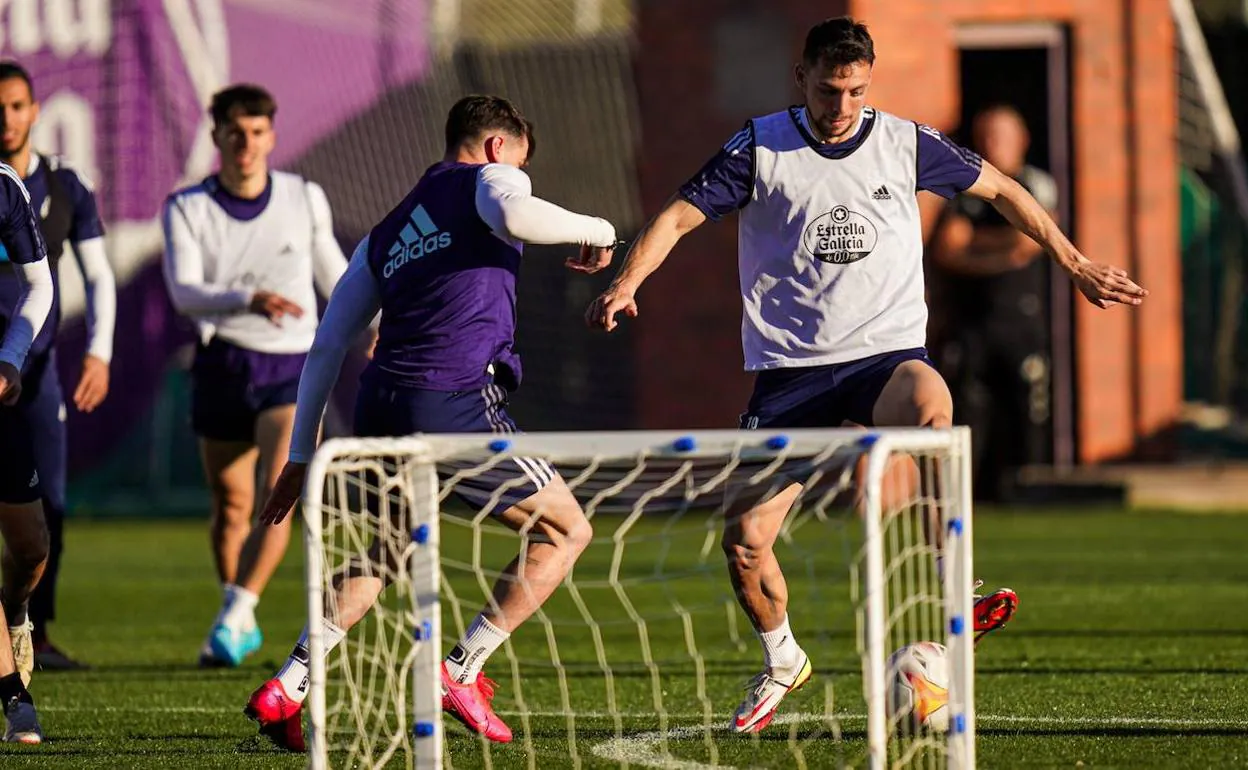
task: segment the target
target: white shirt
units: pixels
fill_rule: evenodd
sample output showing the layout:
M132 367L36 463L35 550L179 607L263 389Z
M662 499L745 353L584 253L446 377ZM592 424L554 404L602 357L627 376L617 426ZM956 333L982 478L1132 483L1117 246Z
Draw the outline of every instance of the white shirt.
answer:
M916 193L916 124L876 110L871 132L849 156L825 158L814 149L788 110L755 119L755 179L752 197L739 218L739 271L743 305L742 336L746 370L810 366L851 361L925 344L927 317L924 289L921 228Z
M203 343L216 336L241 347L265 353L300 353L310 349L317 325L316 290L328 297L345 270L347 261L333 236L332 217L326 196L320 186L291 173L271 172L271 197L263 212L249 221L232 217L212 196L215 178L173 194L166 202L163 219L165 234L164 270L167 287L176 310L196 320ZM301 306L303 317L283 316L280 327L248 308L255 291L272 291Z

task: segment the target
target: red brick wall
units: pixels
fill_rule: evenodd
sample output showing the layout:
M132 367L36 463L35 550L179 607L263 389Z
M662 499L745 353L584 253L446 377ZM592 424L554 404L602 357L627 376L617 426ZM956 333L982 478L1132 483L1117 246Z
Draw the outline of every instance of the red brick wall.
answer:
M854 0L814 3L796 0L645 0L639 5L640 43L637 69L643 122L641 182L645 209L652 214L748 115L719 115L706 84L712 79L711 24L690 24L688 20L753 7L791 23L795 59L807 26L827 16L850 11L870 25L878 56L870 101L878 107L943 128L952 128L959 114L957 23L1057 20L1070 26L1072 50L1075 215L1081 249L1092 259L1128 267L1152 293L1143 309L1101 311L1080 300L1075 311L1079 458L1088 463L1128 455L1175 419L1181 397L1181 319L1177 231L1173 35L1165 0L1015 0ZM639 411L646 426L730 426L748 394L748 379L742 374L738 335L740 310L735 271L735 227L727 223L702 228L677 247L668 263L642 291L637 375L642 388Z
M736 217L719 223L707 223L680 242L662 268L647 281L638 296L639 316L636 323L640 427L734 427L748 400L751 380L744 372L740 339L741 308L736 261ZM641 190L646 216L652 216L751 115L721 115L714 96L714 27L709 21L723 14L753 10L791 25L794 61L809 27L825 17L846 12L847 3L800 0L643 0L638 4L639 42L636 68L642 116ZM790 79L776 84L779 106L799 100L795 88Z

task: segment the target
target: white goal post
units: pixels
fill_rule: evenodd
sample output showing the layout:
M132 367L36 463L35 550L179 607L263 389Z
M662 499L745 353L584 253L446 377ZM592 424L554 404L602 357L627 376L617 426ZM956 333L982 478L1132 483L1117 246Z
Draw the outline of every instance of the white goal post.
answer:
M736 603L718 545L725 511L744 491L777 490L796 480L806 483L777 541L776 553L788 581L794 633L810 656L824 692L791 694L770 730L790 733L776 749L788 763L974 768L975 756L970 429L926 429L548 433L327 440L310 466L303 508L308 588L310 675L308 730L311 767L468 767L491 763L489 745L441 717L439 668L443 654L484 603L497 573L528 541L489 519L494 504L457 496L458 484L513 458L544 458L558 469L594 526L594 540L555 596L500 649L491 667L506 677L494 706L511 724L532 768L552 749L579 767L585 755L637 766L626 749L642 740L674 767L693 755L713 766L742 739L726 729L745 681L762 667L761 647ZM949 729L945 734L902 728L902 718L889 713L891 652L918 640L939 642L947 648ZM338 575L351 568L378 575L389 586L373 610L327 658L319 624Z

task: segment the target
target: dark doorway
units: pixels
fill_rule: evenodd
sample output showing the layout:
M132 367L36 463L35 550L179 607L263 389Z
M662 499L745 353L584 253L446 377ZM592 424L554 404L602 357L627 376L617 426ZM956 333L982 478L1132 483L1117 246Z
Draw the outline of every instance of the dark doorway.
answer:
M990 105L1009 105L1021 115L1031 139L1025 163L1051 175L1057 189L1056 213L1065 231L1072 233L1068 47L1066 31L1058 24L1028 24L1020 25L972 25L961 28L958 33L961 99L961 120L957 140L971 146L970 126L975 115ZM1068 279L1059 271L1045 266L1048 288L1036 322L1047 327L1042 376L1038 374L1029 387L1029 438L1009 427L976 431L974 442L983 442L977 455L986 458L1014 458L1020 462L1072 466L1075 455L1075 423L1072 295Z

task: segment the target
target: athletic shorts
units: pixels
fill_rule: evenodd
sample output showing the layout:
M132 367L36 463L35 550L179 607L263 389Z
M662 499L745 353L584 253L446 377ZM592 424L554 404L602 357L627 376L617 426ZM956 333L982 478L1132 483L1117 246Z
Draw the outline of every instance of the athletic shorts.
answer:
M263 353L246 349L215 337L208 345L199 345L191 370L192 386L191 399L192 427L196 435L209 440L254 442L256 420L263 411L296 403L299 380L307 353L281 354Z
M52 356L45 354L28 360L22 374L22 393L17 404L9 406L0 405L0 503L21 504L39 500L43 494L43 485L37 471L36 442L52 440L56 437L39 435L40 423L37 419L36 407L41 393L55 383L44 381L56 378L55 361Z
M360 437L385 437L417 434L474 433L506 434L519 432L515 423L506 411L508 391L492 382L480 389L450 392L398 387L367 383L367 376L361 384L356 403L354 433ZM557 473L553 466L541 458L511 457L496 463L491 458L482 457L480 462L460 461L438 465L438 476L443 483L453 482L453 493L477 510L488 509L491 514L497 514L533 495L555 479Z
M790 428L840 428L846 421L869 427L874 426L873 409L881 393L897 366L911 360L921 361L935 368L924 348L915 348L870 357L850 362L808 367L772 369L759 372L746 412L740 416L740 428L745 429Z

